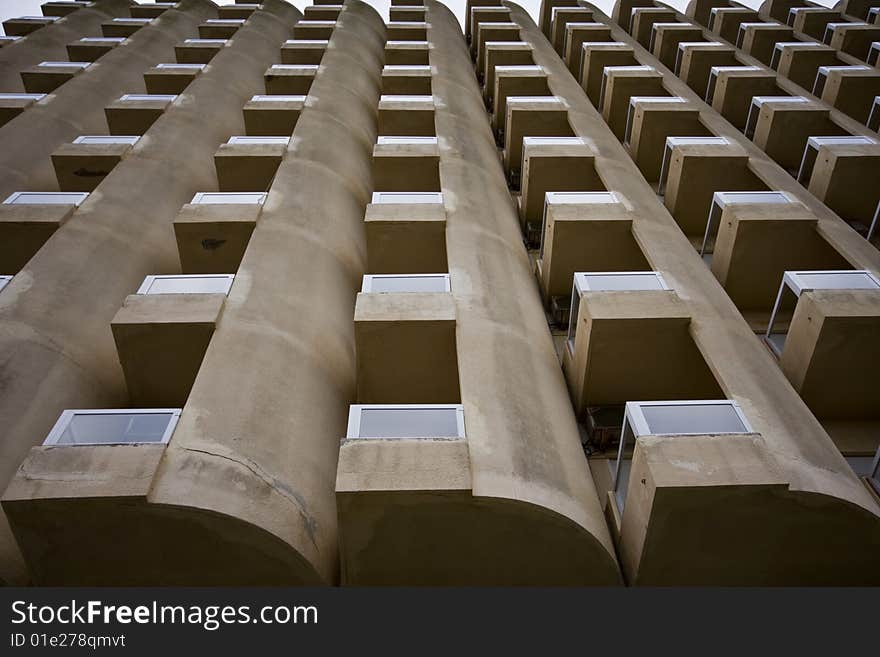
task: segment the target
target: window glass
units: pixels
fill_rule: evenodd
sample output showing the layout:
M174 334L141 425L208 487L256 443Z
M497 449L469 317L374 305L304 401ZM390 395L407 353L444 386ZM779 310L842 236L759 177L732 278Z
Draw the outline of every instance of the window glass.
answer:
M453 407L447 408L435 408L415 407L413 408L362 408L361 413L359 437L393 438L446 437L459 437L457 409Z
M55 443L61 445L70 445L94 443L101 444L128 443L161 443L164 433L173 417L173 413L153 413L147 414L131 413L121 414L77 413L72 418Z
M744 424L733 406L729 404L690 404L686 405L665 404L661 405L643 405L639 407L647 422L650 434L661 435L735 433L749 433L748 429Z

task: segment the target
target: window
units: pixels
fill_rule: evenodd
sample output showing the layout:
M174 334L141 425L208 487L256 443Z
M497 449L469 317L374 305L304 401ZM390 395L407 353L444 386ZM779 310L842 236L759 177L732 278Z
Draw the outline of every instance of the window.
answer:
M876 67L880 58L880 42L872 42L867 58L867 63L872 66Z
M231 136L227 142L227 144L279 144L288 145L289 143L290 137L284 136Z
M869 129L876 131L880 128L880 96L874 97L874 99L867 123Z
M670 289L659 272L651 271L638 271L636 272L578 272L574 274L572 295L569 318L568 337L567 341L569 348L573 354L575 342L578 320L579 305L582 294L586 292L627 291L666 291Z
M633 122L636 106L639 103L686 103L685 99L677 96L632 96L628 106L624 140L624 144L630 144L633 126Z
M832 22L826 24L826 25L822 40L826 45L830 45L832 39L835 31L837 27L850 25L850 23Z
M646 65L631 65L627 66L608 66L603 69L602 83L600 89L600 95L598 105L599 111L601 112L604 105L604 96L609 74L609 72L625 72L630 71L634 72L639 71L655 71L654 67Z
M132 136L98 135L94 136L90 135L88 136L80 136L73 140L73 144L87 144L91 145L104 144L134 144L139 140L140 136Z
M285 46L310 45L321 45L326 46L329 44L329 40L325 39L293 39L285 41Z
M372 196L372 204L442 204L443 200L442 193L436 192L374 192Z
M879 202L867 234L867 240L870 241L872 240L877 230L880 225L880 204Z
M674 71L675 75L679 75L681 71L681 66L684 54L689 47L699 46L700 47L729 47L724 44L717 42L699 42L688 41L684 42L679 42L678 49L676 55L675 67Z
M6 275L7 276L0 276L0 291L2 291L5 287L12 279L14 277L10 276Z
M178 420L182 409L111 409L81 410L64 410L42 445L76 446L81 445L111 445L157 443L168 443Z
M387 274L381 275L364 275L361 293L445 293L451 290L449 274L409 274L405 275L393 274Z
M548 206L553 205L575 205L598 204L613 204L621 202L615 192L545 192L545 202L543 211L539 251L539 257L543 258L544 252L544 236L546 231Z
M174 101L177 97L177 95L169 94L123 94L118 101L127 102L161 101L169 103Z
M828 76L835 71L846 71L850 70L854 71L867 70L871 70L872 67L858 65L858 66L841 65L837 66L820 66L818 70L812 91L813 95L821 98Z
M587 145L586 139L581 137L564 137L542 136L527 136L523 137L523 146L558 145Z
M4 200L3 204L14 205L44 204L61 205L71 205L78 206L89 196L88 192L15 192Z
M437 438L456 439L465 438L464 415L463 406L459 404L426 404L424 405L354 405L350 407L347 439L362 439Z
M765 102L782 103L807 103L809 99L799 96L753 96L747 118L744 134L749 139L753 139L761 109Z
M380 102L396 102L417 104L422 103L429 103L433 104L433 96L429 95L394 95L384 94L380 96Z
M404 47L414 45L418 45L428 47L428 41L404 40L389 40L385 42L386 48L393 48Z
M29 100L38 101L44 98L47 94L37 93L0 93L0 100Z
M423 136L378 136L377 144L393 144L410 145L421 144L436 145L438 141L437 137Z
M191 64L169 63L161 63L157 64L155 68L160 69L169 69L192 70L204 70L207 64Z
M749 72L762 72L762 69L756 66L715 66L710 68L710 74L706 93L704 99L711 106L718 77L723 73L740 71Z
M111 22L124 24L129 25L144 25L149 23L153 20L150 18L113 18Z
M874 489L877 494L880 495L880 449L879 447L874 458L870 473L868 476L868 481Z
M689 145L728 145L730 142L724 137L667 137L661 168L658 191L658 194L664 195L672 153L675 147Z
M234 274L219 274L203 275L155 275L146 277L136 294L141 295L172 294L228 294L234 279Z
M774 45L774 49L771 58L771 63L770 65L773 70L777 70L783 54L786 48L793 49L798 49L806 46L811 48L815 47L815 44L811 42L790 41L788 42L778 42Z
M784 204L797 202L788 193L776 191L757 191L753 192L714 192L703 240L701 245L700 254L705 260L711 255L710 242L714 248L714 242L723 211L730 204Z
M7 42L11 43L18 40L23 37L17 36L8 36L0 35L0 43Z
M80 62L58 61L43 61L36 66L43 67L83 69L89 66L90 62Z
M629 479L629 468L625 465L624 452L627 446L635 443L637 438L648 435L659 436L746 434L754 432L738 403L731 400L689 400L685 401L660 401L626 402L624 416L612 486L619 509L622 513L627 493L625 480Z
M205 22L212 25L241 25L245 23L245 19L207 19Z
M818 270L814 271L785 271L770 318L765 336L766 343L778 357L782 354L786 338L786 333L773 331L774 323L787 291L797 299L805 291L839 289L845 290L868 289L880 289L880 279L872 273L866 270Z
M273 102L277 101L300 102L305 102L307 96L303 95L253 95L250 102Z
M52 16L32 16L22 16L16 20L27 20L45 22L53 22L58 20L62 17Z
M227 43L228 39L214 38L190 38L184 40L184 44L191 45L222 45Z
M314 72L318 71L319 65L291 64L275 64L270 67L270 71L286 70L291 71Z
M263 204L267 195L266 193L258 192L201 192L195 194L190 204Z
M98 44L109 43L113 43L117 44L127 40L123 37L85 37L78 40L81 43L94 43Z
M822 146L841 145L852 145L873 144L877 143L875 139L865 136L811 136L808 139L802 159L797 178L804 186L808 186L819 150Z
M652 29L650 37L648 50L653 53L658 31L658 27L687 27L691 28L695 27L692 23L666 22L658 22L652 24Z
M742 48L744 40L747 30L751 27L756 27L768 26L779 27L779 24L774 22L744 22L740 24L735 44L737 48Z
M431 67L428 65L385 65L383 68L383 72L401 71L404 72L431 72Z

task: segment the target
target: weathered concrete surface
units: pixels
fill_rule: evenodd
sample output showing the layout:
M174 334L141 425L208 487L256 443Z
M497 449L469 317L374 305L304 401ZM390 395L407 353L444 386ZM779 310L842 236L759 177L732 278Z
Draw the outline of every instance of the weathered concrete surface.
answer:
M148 274L179 272L172 220L196 192L217 189L213 156L220 143L243 130L242 105L261 88L263 72L289 34L300 13L282 0L268 0L237 33L235 40L140 139L133 149L4 290L0 303L0 357L4 374L0 389L0 423L4 434L0 446L0 485L5 487L32 446L41 443L63 408L125 407L128 397L109 324L122 304ZM111 543L100 538L107 528L89 526L85 520L93 516L95 523L110 522L86 511L82 519L61 514L41 529L41 541L22 545L37 582L67 581L77 573L81 583L150 583L157 572L145 562L162 558L162 581L205 581L188 563L170 561L131 534L132 544L122 547L122 538L129 535L117 524ZM64 559L47 562L42 543L66 540L50 538L59 518L68 518L79 526L62 530L94 535L89 550L64 552ZM4 527L0 535L0 577L7 581L21 581L24 575L10 532ZM4 509L15 516L23 532L18 538L33 535L33 524L52 517L27 510L28 504L9 500ZM130 550L130 567L106 570L97 566L103 551ZM154 535L180 530L152 525ZM162 511L151 511L155 523L161 523ZM130 510L121 516L140 522ZM209 523L223 522L215 516Z
M50 156L56 149L80 135L104 134L108 131L103 108L124 93L145 93L143 73L156 63L174 61L174 43L195 35L199 22L216 15L216 6L207 0L182 0L179 8L166 11L152 24L142 28L124 44L116 48L73 79L61 86L49 97L29 108L0 128L0 199L12 192L22 190L46 191L58 189ZM15 45L0 50L1 57ZM74 38L65 38L62 43L62 48ZM8 70L5 62L0 65L0 70ZM67 60L66 54L53 59ZM72 20L78 12L64 20Z
M68 60L66 46L70 43L84 37L102 37L101 23L111 20L115 17L128 17L131 0L99 0L90 7L83 7L63 18L39 29L25 37L0 49L0 92L9 93L24 92L19 72L24 69L44 61L64 61Z
M340 506L344 581L356 584L617 584L620 580L614 552L579 440L577 429L521 237L518 219L509 194L465 42L452 14L442 3L426 1L436 104L436 129L440 146L440 179L447 215L446 237L452 292L456 307L458 364L465 419L468 460L462 457L463 441L428 441L417 447L404 441L348 441L343 445L337 488ZM436 472L427 489L413 478L411 449L419 449L418 470Z
M593 139L597 171L611 191L616 191L633 204L633 231L652 268L663 273L665 280L690 307L692 336L725 395L739 402L779 469L780 476L789 486L784 492L747 498L741 511L720 514L707 504L703 516L681 504L682 521L701 526L704 536L738 524L743 536L749 532L756 538L700 557L725 564L731 559L747 564L739 583L870 583L880 576L880 508L851 470L825 431L793 389L694 250L674 225L672 217L661 207L653 190L644 182L574 80L525 12L511 4L513 20L523 25L522 35L535 45L535 62L547 68L551 92L569 102L569 117L575 134ZM779 182L782 189L790 190L818 215L823 235L852 258L876 266L877 254L845 224L801 190L765 156L755 156L753 167L757 174ZM686 582L694 551L683 557L687 541L644 543L655 558L678 554L679 579ZM632 558L623 560L629 580L640 584L662 581L647 569L643 577ZM778 510L771 521L741 522L765 502ZM711 112L704 112L706 126L725 135L732 133L730 126ZM671 93L696 100L684 84L671 77L664 82ZM824 528L828 522L847 531L831 543ZM665 70L639 46L633 46L639 60ZM725 581L722 568L714 578L710 569L703 572L702 582ZM630 38L614 26L611 36L623 42ZM660 559L667 567L662 577L673 578L670 562ZM775 550L764 550L772 530ZM595 20L606 22L607 18L594 8ZM739 136L734 139L745 147L747 142Z
M339 442L345 431L347 408L355 396L354 301L365 266L364 210L371 192L371 152L375 142L384 35L383 23L372 7L350 0L344 8L291 139L289 150L277 172L204 361L149 497L151 504L198 509L232 519L223 534L236 536L236 521L265 536L263 547L230 558L225 567L235 569L238 557L256 562L277 545L283 550L285 562L274 567L273 583L330 584L337 580L338 560L334 486ZM214 573L218 581L226 580L226 570Z

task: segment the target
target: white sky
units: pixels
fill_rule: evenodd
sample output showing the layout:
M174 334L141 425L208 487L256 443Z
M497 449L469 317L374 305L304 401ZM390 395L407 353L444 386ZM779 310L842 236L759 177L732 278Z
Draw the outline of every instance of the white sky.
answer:
M47 0L0 0L0 20L27 15L41 15L40 5ZM374 7L387 20L391 0L363 0ZM528 11L536 21L541 0L519 0L518 4ZM463 20L465 0L443 0L445 4L451 7L459 19ZM609 15L616 0L594 0L592 4ZM674 7L680 11L684 10L688 0L660 0L667 4ZM301 9L312 4L312 0L286 0L295 6ZM755 8L761 4L762 0L739 0L741 3ZM819 4L831 7L837 0L813 0ZM234 0L213 0L219 5L234 4ZM144 0L138 0L142 4L152 4L152 2Z

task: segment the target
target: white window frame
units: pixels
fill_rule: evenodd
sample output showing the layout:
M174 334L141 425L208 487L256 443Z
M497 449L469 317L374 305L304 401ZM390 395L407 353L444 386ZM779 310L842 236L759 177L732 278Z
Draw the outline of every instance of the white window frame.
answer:
M624 138L624 145L630 145L633 125L633 120L637 103L663 103L686 104L687 100L679 96L632 96L630 98L627 110L627 115Z
M121 102L140 102L161 101L169 104L173 102L177 99L178 95L174 94L124 94L117 100Z
M641 436L668 436L719 435L740 435L756 433L736 400L726 399L724 400L679 400L657 401L626 401L617 458L614 469L611 489L618 504L618 508L622 513L627 491L623 491L623 499L618 494L620 479L621 465L624 459L628 426L635 441ZM744 431L682 432L672 434L651 432L650 428L642 410L646 406L723 406L732 408L743 426Z
M438 145L438 138L435 136L378 136L376 145Z
M688 27L692 28L695 27L693 23L687 22L657 22L652 24L650 37L649 38L649 44L648 51L653 54L654 48L656 42L657 28L660 27Z
M842 135L840 136L810 136L807 141L799 168L797 178L798 182L807 187L811 176L818 153L822 146L831 145L844 145L848 144L861 145L869 145L878 143L875 139L867 136L851 135Z
M385 44L385 49L392 49L418 45L424 49L429 49L428 41L422 40L388 40Z
M21 100L25 99L37 102L47 96L47 94L41 93L0 93L0 100Z
M744 131L746 138L752 140L754 137L761 109L764 103L791 104L804 104L812 101L802 96L791 96L781 95L779 96L753 96L751 102Z
M305 95L274 95L258 94L252 96L249 102L253 102L257 103L262 102L275 102L279 101L286 102L296 102L305 103L307 96Z
M14 192L3 201L3 205L72 205L77 207L83 203L89 196L89 192L37 192L19 191ZM30 202L18 202L22 197L35 196L37 195L60 198L64 196L79 197L79 199L71 202L51 202L46 203Z
M168 443L177 425L182 409L178 408L156 408L136 409L65 409L41 445L46 446L71 447L92 446L151 445ZM160 441L150 442L125 442L107 443L101 442L89 443L61 444L57 442L72 420L77 415L150 415L153 414L172 415Z
M329 43L329 39L290 39L285 41L284 46L312 45L321 45L326 47Z
M93 145L110 144L122 144L133 145L141 138L137 136L108 135L82 135L75 138L72 143L75 144Z
M269 67L270 71L274 70L289 71L300 71L315 74L320 66L316 64L274 64Z
M430 65L383 65L383 74L393 72L418 72L431 73L432 71Z
M778 359L781 355L786 340L782 342L781 348L772 340L773 328L786 288L793 294L798 300L803 292L818 289L836 289L840 290L855 289L873 289L871 288L859 287L849 288L845 287L823 288L816 288L803 279L801 275L818 275L865 276L872 281L876 289L880 290L880 278L868 270L852 270L811 270L785 271L777 295L764 337L765 342Z
M235 274L176 274L174 275L147 275L135 294L140 295L144 295L157 296L163 294L223 294L227 296L234 281ZM150 292L150 289L157 280L164 280L167 279L181 279L185 280L200 279L215 279L227 281L225 292L191 292L183 291L171 293L155 292Z
M875 131L880 130L880 96L874 97L874 99L867 123L868 128Z
M394 205L405 204L421 204L442 205L444 201L442 192L372 192L371 204L390 204ZM399 200L405 198L409 200Z
M160 63L155 66L156 69L165 70L192 70L194 69L202 71L206 68L207 64L185 63Z
M459 440L466 439L464 415L464 406L460 404L351 404L349 412L349 417L346 435L346 440L391 440L424 439ZM456 414L457 437L443 436L412 436L400 437L360 436L361 412L365 410L440 410L447 409L454 410Z
M119 44L125 41L127 37L83 37L78 40L78 43L91 44L107 44L111 43L115 44Z
M382 94L379 100L380 104L384 102L393 102L417 105L418 104L429 104L434 105L434 95L424 95L386 94Z
M669 171L669 165L672 153L676 146L693 145L730 145L731 141L726 137L711 136L691 137L671 136L666 139L663 158L661 164L661 170L658 185L658 195L664 195Z
M368 274L363 276L362 283L361 293L372 294L403 294L420 293L424 294L437 293L451 293L451 281L449 273L424 273L422 274ZM373 282L377 279L382 279L384 278L393 278L397 279L404 278L441 278L444 282L444 287L443 291L425 292L402 291L388 292L374 292L373 287Z
M91 63L89 62L56 61L44 61L37 64L37 68L74 68L78 70L83 70L88 67Z
M183 43L185 45L224 45L228 43L229 39L217 38L186 38Z
M211 25L228 26L239 26L243 25L246 21L246 19L230 19L213 18L209 19L206 19L205 24Z
M127 25L145 25L149 23L154 19L150 18L141 18L121 17L111 18L111 22L116 23Z
M289 145L290 136L262 136L240 135L230 136L226 143L230 145L264 144L279 145Z
M813 47L817 45L815 42L789 41L781 41L775 43L771 58L770 68L777 71L779 63L786 47L797 49L798 46L808 46Z
M871 43L866 61L869 65L877 67L878 63L878 59L880 59L880 41L876 41Z
M708 250L710 238L716 237L722 213L727 206L738 204L743 205L768 203L773 204L787 204L799 202L790 193L782 191L767 190L752 191L714 192L710 206L706 227L699 255L705 259L712 254Z
M545 236L547 224L548 205L592 205L597 204L608 205L621 203L621 199L616 192L575 192L557 191L555 192L545 192L545 197L542 218L539 249L539 258L543 258L545 245Z
M214 205L234 204L251 205L263 205L267 196L267 192L197 192L194 196L189 204ZM260 198L256 201L240 202L213 202L204 200L216 196L229 196L238 198L242 198L251 196Z
M0 292L13 280L13 276L9 275L0 276Z
M873 68L865 65L834 65L832 66L821 66L818 68L813 87L811 91L814 96L821 99L829 74L835 71L852 70L870 70Z
M714 66L710 68L710 73L706 92L704 99L707 104L711 105L719 74L727 72L738 71L744 71L761 72L764 70L758 66L742 65L732 65L728 66Z
M665 280L661 272L657 271L645 270L647 271L632 271L610 272L606 271L588 272L574 272L573 277L573 283L571 300L569 312L569 323L566 344L573 356L576 341L579 306L582 295L587 292L655 291L660 292L673 290ZM653 288L647 288L628 290L606 290L590 289L589 282L589 276L653 276L659 284L659 289Z
M698 46L721 47L730 47L725 44L716 41L706 42L701 42L688 41L684 42L680 42L677 49L675 67L674 72L677 77L680 73L681 65L683 58L683 56L688 47Z
M652 71L656 72L656 68L648 65L627 65L623 66L607 66L603 68L602 79L600 87L600 94L598 104L599 111L601 112L604 105L605 90L607 86L609 75L611 73L630 71Z

